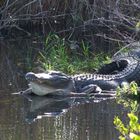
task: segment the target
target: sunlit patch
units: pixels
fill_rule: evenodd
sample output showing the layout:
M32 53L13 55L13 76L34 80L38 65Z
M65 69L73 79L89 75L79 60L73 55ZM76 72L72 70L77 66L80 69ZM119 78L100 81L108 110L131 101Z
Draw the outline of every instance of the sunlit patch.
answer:
M37 78L42 79L48 79L52 78L52 76L48 74L44 73L38 73L40 74L35 74Z

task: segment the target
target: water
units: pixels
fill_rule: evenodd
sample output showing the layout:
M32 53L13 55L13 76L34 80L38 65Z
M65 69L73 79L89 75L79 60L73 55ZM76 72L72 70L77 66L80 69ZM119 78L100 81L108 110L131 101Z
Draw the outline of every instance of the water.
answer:
M108 100L102 101L98 103L90 102L84 102L84 99L81 104L80 101L76 101L76 99L71 99L71 101L68 99L59 100L55 99L50 102L48 98L44 99L38 98L31 101L21 96L17 95L13 95L8 91L7 93L1 90L0 95L1 95L0 108L1 113L0 118L0 138L3 140L14 140L18 139L23 140L78 140L108 140L117 139L117 132L113 125L113 119L114 115L118 115L122 118L126 112L121 105L116 104L115 100Z
M33 40L26 41L22 40L19 42L7 42L5 43L1 42L0 51L0 113L0 140L117 140L119 135L113 124L113 119L115 115L118 115L123 121L126 120L127 109L121 105L117 104L115 99L97 100L90 99L86 98L54 98L48 97L26 96L22 96L18 94L11 94L27 88L27 84L24 78L25 71L22 69L25 69L25 62L23 59L30 55L32 60L36 57L32 54L37 50L36 48L37 44L33 43ZM28 51L28 49L32 49L32 51ZM31 44L34 47L30 47Z

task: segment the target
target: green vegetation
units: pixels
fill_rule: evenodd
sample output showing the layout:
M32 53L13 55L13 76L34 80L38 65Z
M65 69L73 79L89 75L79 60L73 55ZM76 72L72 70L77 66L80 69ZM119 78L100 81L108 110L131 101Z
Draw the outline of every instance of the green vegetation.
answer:
M83 41L81 43L77 44L72 43L70 44L66 42L64 38L63 39L59 38L59 36L52 34L50 34L46 39L46 46L43 50L39 52L39 58L38 58L42 65L45 70L58 70L62 71L66 73L73 74L78 72L79 73L86 71L90 72L94 72L96 68L100 68L98 67L102 65L101 64L109 62L110 60L108 56L101 53L97 55L94 54L94 52L89 51L89 47L91 46Z
M128 116L130 120L128 124L128 125L125 126L118 116L117 115L114 119L114 123L116 127L116 129L122 134L119 137L120 140L140 140L140 124L138 122L138 115L135 114L139 114L139 98L140 96L138 90L138 86L136 82L131 82L129 87L127 86L122 87L124 88L118 88L117 91L117 97L116 99L119 104L123 104L123 106L128 108L128 110L129 108L131 113L128 113Z
M127 85L122 88L119 88L118 86L117 93L117 97L116 99L117 103L124 105L124 107L125 107L129 108L132 113L133 111L133 113L137 111L139 107L139 103L138 103L140 99L140 94L138 90L138 86L136 82L133 81L133 83L132 81L128 87Z
M118 104L122 104L125 108L129 108L127 109L134 113L138 111L139 107L139 101L137 100L132 99L128 98L120 97L122 98L118 98L116 99Z
M119 130L119 131L121 134L119 137L120 140L140 140L140 124L138 122L138 117L132 113L128 113L128 116L130 120L128 124L128 125L125 126L121 120L116 116L114 119L114 124L116 125L116 129Z
M123 96L135 96L139 97L140 95L138 91L138 86L136 82L134 80L133 83L132 81L128 87L128 85L124 85L123 88L118 87L117 91L117 95L118 97Z

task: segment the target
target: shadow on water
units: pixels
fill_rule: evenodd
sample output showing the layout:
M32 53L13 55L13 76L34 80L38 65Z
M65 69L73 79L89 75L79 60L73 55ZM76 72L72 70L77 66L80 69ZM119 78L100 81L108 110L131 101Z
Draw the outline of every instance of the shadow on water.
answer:
M39 45L33 43L33 40L19 40L21 41L1 42L0 45L0 113L1 111L0 120L0 139L3 140L66 140L109 140L118 139L118 133L114 127L113 122L114 115L118 115L122 120L126 120L126 116L127 110L121 105L117 104L115 99L107 100L102 100L98 103L99 100L95 100L86 98L58 98L30 96L26 97L10 94L19 91L26 88L27 84L24 79L24 75L26 72L25 68L27 64L25 65L26 60L28 55L31 55L33 61L35 58L34 51L37 51L36 47L29 47ZM31 52L33 53L29 54L29 50L27 50L32 48Z

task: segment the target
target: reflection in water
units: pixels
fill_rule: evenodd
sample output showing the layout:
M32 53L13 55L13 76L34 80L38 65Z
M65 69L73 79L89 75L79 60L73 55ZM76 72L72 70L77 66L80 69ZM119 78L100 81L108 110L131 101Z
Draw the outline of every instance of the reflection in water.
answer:
M86 103L91 102L89 101L94 99L84 98L86 97L82 98L64 97L47 97L49 96L42 97L35 95L29 95L25 94L27 95L23 95L30 103L31 104L30 107L26 108L25 109L27 113L26 120L27 122L31 123L37 119L41 119L43 117L55 117L67 112L68 110L68 109L77 104L78 104Z
M121 120L126 120L126 109L124 109L122 105L117 105L115 99L111 100L107 100L96 103L91 100L85 99L76 99L72 98L56 99L43 98L43 99L28 97L28 99L22 97L18 95L13 95L10 93L19 91L22 89L26 89L27 84L24 80L24 72L25 62L23 59L23 54L25 59L30 58L27 56L32 56L32 61L36 57L33 52L37 51L34 46L33 40L21 40L16 42L12 42L0 43L0 113L0 139L3 140L107 140L118 139L116 130L113 125L113 121L114 115L118 115ZM39 115L43 119L38 119ZM29 48L33 50L28 51ZM29 60L27 61L31 64Z
M40 97L39 97L35 95L30 96L30 97L26 95L26 99L27 97L28 99L29 100L31 104L29 108L25 108L25 110L27 110L26 122L27 120L30 124L33 120L34 121L37 119L41 119L43 117L54 117L66 112L68 109L69 108L71 107L70 103L71 99L63 98L65 99L56 98Z
M41 119L43 117L55 117L67 112L69 108L70 108L76 105L85 103L96 102L100 102L101 100L105 100L105 98L100 99L100 98L95 99L86 97L69 97L49 96L45 96L41 97L33 94L23 94L25 95L21 95L30 102L30 107L27 108L27 106L25 109L27 113L26 120L29 123L31 123L37 119Z
M121 118L126 119L123 115L127 112L121 110L122 106L116 104L114 100L109 100L101 101L100 103L96 103L92 101L82 99L66 98L63 99L47 97L48 98L36 97L38 96L33 97L33 96L27 99L22 97L23 96L9 94L11 92L5 93L1 92L0 94L6 96L2 96L2 100L0 102L0 109L1 113L0 120L0 137L4 140L10 139L13 140L17 139L24 140L65 140L103 140L108 140L117 139L117 133L112 123L114 115L119 115ZM45 116L46 117L42 117L49 112L50 116L49 117ZM37 119L37 116L41 116L43 119Z

